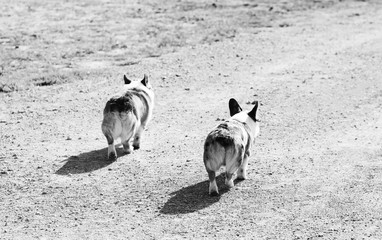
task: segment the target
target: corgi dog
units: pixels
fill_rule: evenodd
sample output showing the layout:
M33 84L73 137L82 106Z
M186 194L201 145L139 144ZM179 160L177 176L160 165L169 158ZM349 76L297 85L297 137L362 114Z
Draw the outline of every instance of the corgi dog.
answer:
M108 146L108 160L113 161L117 160L117 155L114 143L116 139L120 138L125 152L129 154L133 149L140 149L140 144L141 136L152 116L154 101L154 93L151 84L149 83L147 75L145 73L143 80L139 81L130 81L124 74L124 87L121 93L111 98L106 104L103 113L102 131L107 140ZM132 141L132 147L131 144L131 139Z
M216 172L224 165L226 169L226 173L225 184L230 188L234 187L233 175L237 170L237 179L247 179L247 172L248 158L255 139L259 134L260 129L259 122L256 118L256 115L258 107L258 101L255 101L254 108L250 111L243 111L238 102L234 99L230 99L229 102L230 118L213 129L208 135L205 141L203 158L205 167L209 177L209 195L217 195L219 194L216 182Z

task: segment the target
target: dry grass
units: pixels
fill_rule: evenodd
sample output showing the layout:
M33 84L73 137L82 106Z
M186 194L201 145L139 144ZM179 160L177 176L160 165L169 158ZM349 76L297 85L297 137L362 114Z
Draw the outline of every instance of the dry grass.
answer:
M1 92L7 92L31 87L58 84L82 79L74 76L76 71L90 71L111 66L123 67L127 65L135 64L145 57L158 57L164 54L176 51L183 47L194 46L200 44L209 44L234 38L241 28L251 29L261 27L272 27L272 21L292 10L299 10L314 7L326 6L336 1L304 1L296 0L287 2L271 1L264 0L254 2L240 1L236 2L222 1L215 3L200 1L190 1L186 2L170 1L159 2L155 1L82 1L27 1L19 0L8 2L2 1L0 9L0 23L3 27L0 33L0 80Z

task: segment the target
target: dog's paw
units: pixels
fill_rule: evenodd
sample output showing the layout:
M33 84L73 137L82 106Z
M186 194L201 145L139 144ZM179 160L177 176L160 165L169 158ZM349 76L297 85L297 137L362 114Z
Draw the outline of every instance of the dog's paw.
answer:
M245 175L243 174L238 174L236 178L236 180L242 181L243 180L247 179L246 173Z
M243 180L247 179L247 174L246 169L244 169L240 168L237 173L237 174L236 180Z
M215 197L220 195L219 194L217 191L213 191L209 193L211 197Z
M126 148L128 149L124 149L124 153L129 154L133 153L132 152L132 148Z
M245 180L247 178L240 177L238 176L235 180L236 182L240 182Z
M233 179L227 180L226 178L225 182L226 186L230 187L228 188L233 188L234 186L234 184Z
M209 194L212 196L217 196L219 195L218 188L216 182L217 181L212 181L214 182L210 182L209 189Z
M111 152L108 157L108 161L116 161L117 159L117 157L115 153L113 152Z

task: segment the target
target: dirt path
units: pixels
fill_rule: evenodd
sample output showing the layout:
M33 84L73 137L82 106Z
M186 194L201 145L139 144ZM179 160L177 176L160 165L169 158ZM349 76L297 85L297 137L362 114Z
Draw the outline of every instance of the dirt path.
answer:
M0 94L2 103L0 121L1 138L0 169L0 235L1 239L214 239L382 239L382 233L382 29L382 6L379 2L347 1L334 4L319 3L310 8L296 1L295 10L289 12L284 5L276 5L272 11L285 11L268 18L264 17L272 3L249 7L259 9L251 23L234 31L223 24L212 35L192 26L195 16L209 16L211 21L219 16L232 17L236 13L248 11L248 5L204 5L200 3L185 5L179 10L178 5L153 6L159 12L155 19L164 25L168 19L185 17L187 27L179 31L195 30L195 39L179 37L170 41L158 32L161 43L170 42L158 55L154 48L142 58L142 52L131 53L133 57L123 60L121 52L111 49L80 57L87 47L78 43L79 56L71 55L70 61L47 56L58 68L57 72L48 69L43 76L65 76L56 78L58 84L52 84L51 78L36 78L38 71L29 84L15 86L23 90ZM228 117L228 100L235 97L245 109L251 108L251 101L259 100L262 129L249 163L249 179L239 183L230 191L224 190L223 179L219 178L218 184L222 191L220 197L208 197L207 175L202 162L202 147L206 133L221 120ZM123 155L114 163L106 162L106 141L100 130L102 110L107 98L122 85L122 74L127 72L133 78L139 78L148 73L157 94L154 118L144 136L141 149L130 155ZM29 64L20 69L19 76L27 76L39 61L23 61ZM9 79L17 74L4 71L4 75ZM109 12L110 22L115 21L115 12ZM77 14L87 6L77 6ZM37 87L36 82L51 85ZM222 12L216 13L209 8L216 8ZM100 9L93 5L90 12Z

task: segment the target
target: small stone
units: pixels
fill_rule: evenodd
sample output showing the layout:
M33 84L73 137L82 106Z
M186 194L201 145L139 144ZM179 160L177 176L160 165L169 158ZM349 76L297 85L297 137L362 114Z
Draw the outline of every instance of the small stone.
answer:
M3 86L1 89L1 91L7 93L7 92L11 92L12 91L9 86Z

